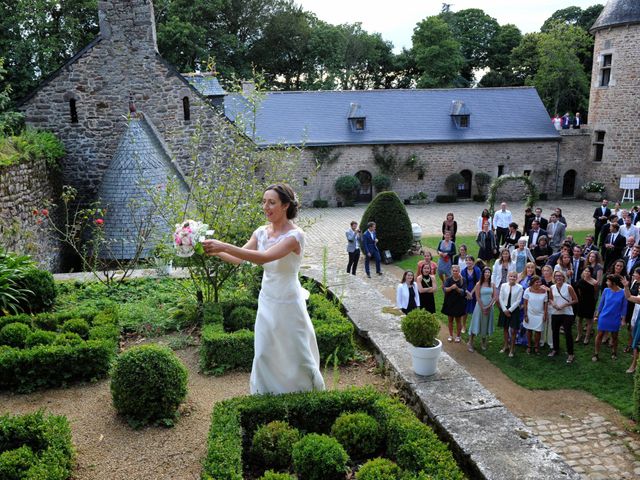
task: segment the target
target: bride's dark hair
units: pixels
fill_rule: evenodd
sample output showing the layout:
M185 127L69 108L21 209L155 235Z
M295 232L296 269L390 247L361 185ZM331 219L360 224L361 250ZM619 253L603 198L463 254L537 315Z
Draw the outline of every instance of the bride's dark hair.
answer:
M286 213L287 219L291 220L295 218L298 212L298 202L295 193L292 188L288 185L284 183L276 183L278 184L273 184L267 187L265 191L274 190L278 194L280 201L284 204L289 204Z

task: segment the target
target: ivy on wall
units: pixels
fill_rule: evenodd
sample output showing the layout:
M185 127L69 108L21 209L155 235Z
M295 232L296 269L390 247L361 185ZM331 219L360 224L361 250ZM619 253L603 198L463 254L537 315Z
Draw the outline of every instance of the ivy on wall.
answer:
M496 201L496 197L498 189L508 182L516 181L520 181L524 183L527 191L526 200L526 206L533 208L539 197L539 191L529 176L525 175L507 174L498 177L494 179L490 186L487 201L489 205L489 210L492 216L495 211L494 207Z

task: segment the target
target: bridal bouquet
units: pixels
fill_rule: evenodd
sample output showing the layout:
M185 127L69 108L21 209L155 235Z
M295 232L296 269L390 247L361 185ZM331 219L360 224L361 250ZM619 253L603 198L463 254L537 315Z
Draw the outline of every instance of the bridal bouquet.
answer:
M196 253L203 253L201 242L204 241L207 235L212 236L214 230L208 230L208 225L194 220L187 220L177 225L174 234L174 244L176 251L176 255L180 257L189 257Z

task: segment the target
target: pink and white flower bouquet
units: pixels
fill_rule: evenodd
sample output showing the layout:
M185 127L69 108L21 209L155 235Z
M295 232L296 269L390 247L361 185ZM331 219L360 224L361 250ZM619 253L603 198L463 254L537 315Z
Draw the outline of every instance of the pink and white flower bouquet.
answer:
M213 236L213 230L209 230L207 224L192 220L187 220L177 225L174 234L174 244L176 251L176 255L180 257L190 257L196 252L200 254L204 253L202 247L201 242L205 240L207 236Z

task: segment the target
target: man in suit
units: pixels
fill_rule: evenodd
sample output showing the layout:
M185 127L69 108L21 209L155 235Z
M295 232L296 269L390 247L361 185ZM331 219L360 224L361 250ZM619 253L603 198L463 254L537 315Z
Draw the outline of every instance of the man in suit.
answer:
M595 244L593 235L587 235L585 238L585 244L582 245L583 256L586 258L591 251L599 251L599 247Z
M569 129L571 125L572 122L571 121L570 113L568 112L566 112L563 116L561 120L561 125L562 129Z
M347 268L347 273L350 273L355 276L360 254L361 234L356 221L352 221L350 225L350 229L345 232L347 240L347 250L349 257Z
M582 124L582 121L579 112L576 112L572 123L572 127L575 129L580 129Z
M609 219L602 227L600 233L600 251L604 256L604 245L608 236L610 232L610 224L615 223L619 225L617 221L617 216L613 213L609 218Z
M610 233L606 238L603 252L604 262L604 269L606 273L614 261L622 257L623 250L625 246L626 242L625 238L619 233L619 225L615 222L610 223Z
M611 211L608 207L608 200L604 199L603 198L601 206L596 208L593 215L595 228L594 235L594 243L598 244L599 235L600 235L602 227L607 221L610 215L611 215Z
M378 275L382 275L381 268L381 256L377 245L378 241L376 230L376 222L369 222L367 231L363 234L362 239L363 247L365 255L365 271L368 278L371 278L370 271L370 260L374 258L376 265L376 272Z
M583 256L583 252L581 247L576 244L573 248L573 255L571 259L572 269L572 277L569 282L574 286L580 279L583 271L585 267L586 260Z
M549 245L552 249L554 253L559 250L565 238L566 227L563 223L559 222L556 213L552 213L549 219L549 223L547 227L547 234L549 238Z
M629 280L632 274L635 269L640 268L640 245L635 245L632 249L630 254L622 258L625 262L625 272Z
M541 229L538 221L534 219L532 222L532 227L530 231L529 229L528 236L528 246L532 251L536 247L537 243L539 237L547 234L546 230Z
M538 206L535 210L535 219L538 220L541 229L546 230L548 225L548 220L543 217L542 216L542 209Z
M633 249L636 243L635 238L633 237L626 237L626 245L623 251L622 256L623 258L626 257L630 256ZM622 227L620 230L620 234L622 235Z

